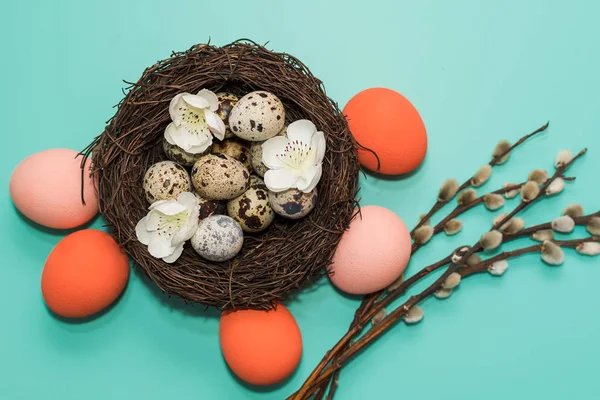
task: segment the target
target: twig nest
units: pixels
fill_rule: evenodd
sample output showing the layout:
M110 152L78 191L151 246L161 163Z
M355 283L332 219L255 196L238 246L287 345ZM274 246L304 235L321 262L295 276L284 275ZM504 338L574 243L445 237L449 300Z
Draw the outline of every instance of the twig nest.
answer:
M292 219L299 219L308 215L317 204L318 196L317 188L315 188L307 194L297 189L291 189L281 192L273 192L269 191L268 196L269 201L274 212L285 218Z
M573 153L569 150L561 150L557 155L555 159L555 166L556 168L560 168L572 161L573 157Z
M551 183L546 189L546 194L549 195L553 195L558 194L563 191L563 190L565 186L565 182L563 178L559 177L552 181Z
M466 189L460 193L457 199L458 204L463 206L472 203L476 198L477 200L477 193L475 189Z
M554 237L554 231L551 229L546 229L544 230L540 230L532 234L532 239L533 239L540 242L549 241L553 239Z
M487 209L492 210L492 211L497 210L503 206L504 204L504 199L501 195L497 194L491 193L490 194L486 194L483 199L485 205Z
M463 224L460 220L456 219L453 219L449 221L444 225L444 230L445 234L450 236L458 233L462 230Z
M440 188L438 196L438 200L441 202L447 202L453 198L456 194L459 188L459 182L455 179L449 179L444 182Z
M587 242L579 244L576 248L576 251L582 255L595 256L600 254L600 243L596 242Z
M200 221L198 228L191 240L192 247L199 255L208 260L218 262L229 260L236 256L243 246L244 236L240 224L228 216L214 215Z
M555 219L551 222L552 230L563 233L568 233L572 232L575 226L574 220L568 215L564 215Z
M251 233L262 231L269 227L275 218L275 214L269 202L267 187L260 178L253 176L250 179L250 186L243 194L227 202L227 211L228 215L239 223L243 231Z
M542 169L536 169L531 172L528 176L528 181L532 181L538 184L538 185L542 185L548 178L548 173L546 170Z
M561 265L564 261L565 255L562 249L558 245L551 241L544 241L541 247L541 257L544 262L548 264L553 266L557 266Z
M263 178L266 171L267 173L268 168L263 162L262 158L263 156L263 152L262 145L264 141L259 142L251 142L250 151L250 159L252 167L255 173ZM287 126L284 126L280 132L275 136L281 136L288 137L286 132Z
M236 197L242 194L249 188L250 182L250 174L243 164L231 157L224 154L208 154L199 159L194 166L192 170L192 180L195 190L204 198L210 200L228 200Z
M488 271L491 275L496 276L502 276L506 271L509 265L507 260L500 260L493 263L489 266L488 267Z
M504 193L504 197L507 199L511 199L519 195L521 189L519 188L511 190L510 190ZM517 185L514 183L505 183L503 188L507 188L512 187Z
M168 159L177 163L185 167L192 167L199 158L206 154L210 152L210 147L203 152L196 154L189 153L184 150L178 146L174 144L170 144L164 136L163 138L163 150Z
M163 161L152 165L145 173L143 187L146 199L151 204L157 201L176 199L182 193L191 191L191 181L188 172L180 165L171 161Z
M600 217L592 217L586 225L586 227L587 231L593 235L600 235Z
M529 202L537 198L540 192L540 190L539 186L536 182L532 181L529 181L522 187L521 192L521 198L523 202Z
M229 116L229 124L234 134L241 139L252 141L264 141L278 134L285 124L285 109L280 99L273 94L265 91L256 91L247 94L240 99L233 107Z
M473 177L471 180L471 184L476 187L478 187L482 185L486 182L488 181L491 176L492 172L492 167L488 164L486 164L481 167Z
M482 235L479 242L482 247L487 250L491 250L497 248L502 243L503 237L502 233L497 230L492 230Z
M563 215L567 215L571 217L571 218L575 218L583 216L584 212L584 208L579 204L571 204L564 209L562 213Z
M510 153L511 143L506 140L501 140L496 145L492 154L493 158L496 159L496 163L500 165L505 163L509 159Z
M253 169L252 168L250 157L250 149L238 141L229 139L221 142L215 142L212 146L211 152L214 154L224 154L233 158L241 163L246 167L247 171L251 173Z
M424 315L422 308L416 305L409 309L407 313L403 316L403 320L404 320L406 324L415 324L419 322L423 319Z
M236 105L239 100L238 96L232 93L226 92L220 92L216 94L218 102L218 108L215 113L219 116L225 125L226 129L224 136L225 140L226 139L234 138L235 136L231 130L229 124L229 116L233 107Z

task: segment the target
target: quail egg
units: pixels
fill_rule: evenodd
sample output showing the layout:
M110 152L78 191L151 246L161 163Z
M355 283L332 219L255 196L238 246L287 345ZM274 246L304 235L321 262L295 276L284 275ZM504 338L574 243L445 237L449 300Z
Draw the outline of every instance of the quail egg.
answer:
M202 153L196 154L192 154L187 152L176 145L171 144L163 137L163 148L164 152L168 159L173 161L185 167L192 167L197 160L204 155L210 152L210 146L206 151Z
M199 215L199 219L204 219L212 215L226 214L226 203L218 201L213 201L202 198L197 192L195 194L199 201L200 210Z
M200 221L198 228L191 240L192 247L199 255L208 260L216 262L220 262L228 260L236 256L242 248L244 239L242 230L239 224L233 219L227 216L219 215L212 215Z
M243 96L232 109L229 118L229 125L234 134L242 139L252 141L264 141L278 134L284 126L285 120L285 111L282 103L279 98L269 92L261 91L256 91Z
M315 187L311 192L305 193L297 189L289 189L285 191L277 193L275 192L269 192L269 201L274 211L281 216L290 219L297 219L302 218L309 214L315 206L317 202L317 190Z
M239 101L239 97L231 93L225 92L220 92L216 94L218 100L219 106L216 112L218 116L222 119L226 127L226 131L224 137L226 139L235 137L228 124L228 119L232 109L235 104Z
M250 149L250 158L253 170L259 176L263 177L268 169L262 161L262 145L264 141L259 142L252 142ZM276 136L282 136L287 137L287 126L284 126L281 130Z
M250 160L250 151L248 147L237 141L233 140L225 140L222 142L214 142L212 149L212 153L217 154L219 153L227 155L241 162L246 168L250 172L252 172L252 166Z
M180 193L191 191L191 181L188 172L180 165L171 161L162 161L151 166L147 171L144 177L143 186L144 191L147 201L151 204L160 200L167 200L176 199Z
M192 169L192 182L198 194L202 197L208 200L228 200L236 197L248 190L250 174L243 164L231 157L224 154L209 154L202 157L197 161Z
M275 215L268 199L268 189L262 180L256 176L252 176L249 189L241 195L231 200L227 204L227 209L228 215L237 221L245 232L258 232L264 230L273 222Z

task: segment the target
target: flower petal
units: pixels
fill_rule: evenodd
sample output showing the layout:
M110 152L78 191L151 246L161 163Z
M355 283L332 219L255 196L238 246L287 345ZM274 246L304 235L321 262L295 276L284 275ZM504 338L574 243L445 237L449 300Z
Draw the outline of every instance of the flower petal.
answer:
M165 130L165 138L169 144L174 145L176 145L175 140L174 140L172 135L177 129L177 127L174 122L171 122L167 127Z
M169 215L170 216L178 214L184 211L187 211L187 207L175 201L166 201L159 204L155 204L153 211L157 211L165 215Z
M193 193L189 192L183 192L178 196L177 201L180 204L184 206L189 210L191 210L195 207L199 207L199 201L198 199Z
M165 261L165 262L170 264L175 262L182 254L183 253L184 245L182 242L181 245L176 248L175 249L173 253L169 256L161 258Z
M219 108L219 103L218 98L215 93L211 91L206 89L201 89L197 94L197 96L202 97L209 103L209 105L208 109L211 111L215 111Z
M167 257L172 255L176 249L175 247L171 246L170 240L164 240L166 239L157 235L151 238L151 240L148 245L149 252L153 257L157 258L161 258Z
M190 135L185 126L178 126L174 123L170 123L167 127L165 131L165 137L170 144L176 145L185 151L187 151L191 146L189 142Z
M147 227L148 215L140 220L136 226L136 235L139 242L147 246L149 242L150 242L151 236L147 229Z
M291 188L295 186L298 179L297 177L289 173L287 170L283 169L275 170L271 169L266 172L264 176L264 180L265 184L271 191L276 192L281 192Z
M182 98L188 106L198 109L206 109L211 107L211 103L204 97L187 93L182 96Z
M285 147L289 144L289 140L285 137L281 136L276 136L269 139L262 144L262 161L269 169L280 168L284 165L277 155L284 153Z
M192 146L187 149L186 152L190 154L197 154L204 153L212 144L212 139L201 145L196 146Z
M325 155L326 149L326 141L323 132L319 131L314 134L311 140L311 148L315 153L314 157L315 157L313 164L318 164L322 163Z
M206 122L210 130L214 136L220 140L223 140L226 129L225 124L219 116L213 112L209 110L204 110Z
M287 130L287 135L290 141L293 142L298 141L307 144L311 144L311 139L316 131L316 127L312 121L306 119L303 119L292 122L288 127Z
M301 191L305 193L309 193L315 188L319 181L322 175L322 166L320 163L319 165L310 167L305 174L305 175L299 178L296 187Z
M180 125L184 110L180 110L180 108L184 108L185 104L182 99L183 95L187 95L190 93L180 93L173 98L170 103L169 108L169 113L172 120L176 125Z

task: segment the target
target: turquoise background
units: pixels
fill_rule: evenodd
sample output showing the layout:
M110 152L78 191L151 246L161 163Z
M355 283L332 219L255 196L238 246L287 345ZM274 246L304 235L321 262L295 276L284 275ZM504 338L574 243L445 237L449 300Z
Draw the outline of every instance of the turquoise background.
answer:
M49 315L40 296L39 279L46 256L64 234L40 229L22 219L11 204L7 189L10 173L20 160L35 152L52 147L84 148L101 129L121 97L122 79L137 80L144 68L175 51L209 39L220 45L244 36L299 57L324 81L329 95L343 106L353 94L368 87L385 86L405 94L419 110L427 126L430 143L426 161L417 173L397 180L363 179L362 204L377 204L394 210L410 225L431 205L439 185L446 177L466 178L485 162L498 138L515 139L550 120L550 131L513 154L511 162L496 169L488 188L523 179L533 167L552 169L553 154L564 148L591 147L588 155L571 170L578 180L563 194L523 214L530 225L554 218L565 205L578 201L590 211L597 207L600 140L597 129L600 106L599 3L595 1L360 1L122 1L37 1L4 2L0 19L2 145L0 157L0 255L0 399L282 399L298 387L325 352L345 332L359 300L338 294L325 279L289 305L303 332L304 356L298 371L288 382L275 388L259 389L245 386L231 376L221 356L218 343L218 313L164 298L135 271L124 295L111 311L87 323L69 323ZM520 258L501 279L484 275L471 278L447 301L431 299L424 302L425 320L415 327L397 326L343 370L338 398L501 399L509 398L590 399L598 397L597 363L600 356L599 261L570 253L563 268L547 268L535 254ZM472 244L491 221L492 214L480 208L464 218L465 231L453 238L439 237L410 261L409 273L441 257L460 244Z

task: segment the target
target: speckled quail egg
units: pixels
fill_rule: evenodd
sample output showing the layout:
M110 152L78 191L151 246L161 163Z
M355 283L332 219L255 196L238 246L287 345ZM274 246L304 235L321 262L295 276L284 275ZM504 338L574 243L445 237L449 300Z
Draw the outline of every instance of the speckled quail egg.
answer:
M250 160L250 151L248 147L241 143L237 141L228 139L221 142L217 142L217 141L213 144L211 152L215 154L221 153L229 156L241 162L246 168L250 172L252 172L252 166Z
M214 201L205 199L198 194L199 193L194 193L199 201L200 210L199 215L199 219L204 219L212 215L226 214L226 203L219 201Z
M188 172L180 165L171 161L162 161L151 166L147 171L144 177L143 187L147 201L151 204L160 200L167 200L176 199L180 193L191 191L191 181Z
M315 187L311 192L305 193L297 189L290 189L278 193L269 191L269 201L274 211L281 216L290 219L297 219L302 218L309 214L315 206L317 202L317 190Z
M228 215L237 221L245 232L258 232L264 230L273 222L275 215L268 199L268 189L262 180L256 176L252 176L249 189L241 195L231 200L227 204L227 211Z
M234 105L239 101L239 97L234 94L226 92L220 92L216 94L219 103L219 107L216 112L218 116L222 119L226 127L226 131L224 137L226 139L230 138L235 137L228 124L229 116Z
M197 253L204 258L211 261L220 262L228 260L236 256L242 248L244 239L242 230L239 224L233 219L227 216L219 215L214 215L200 221L198 228L191 240L192 246Z
M229 117L229 125L234 134L242 139L252 141L264 141L278 134L284 126L285 120L285 111L282 103L279 98L272 94L264 91L256 91L243 96L233 108Z
M171 144L163 137L163 148L164 152L168 159L173 161L185 167L192 167L199 158L206 154L210 152L210 145L205 152L197 154L192 154L187 152L176 145Z
M208 200L228 200L236 197L248 190L250 174L243 164L231 157L224 154L209 154L202 157L197 161L192 169L192 182L198 194L202 197Z
M254 172L262 178L268 169L262 161L262 145L264 141L258 142L252 142L250 149L250 159ZM276 136L282 136L287 137L287 126L286 124Z

